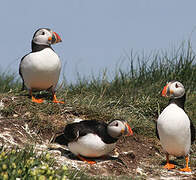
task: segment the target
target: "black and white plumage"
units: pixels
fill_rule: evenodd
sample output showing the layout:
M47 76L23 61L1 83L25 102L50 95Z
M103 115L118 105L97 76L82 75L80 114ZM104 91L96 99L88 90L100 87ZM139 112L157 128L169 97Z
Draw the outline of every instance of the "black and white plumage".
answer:
M119 120L114 120L108 124L102 121L94 120L86 120L78 122L69 124L65 127L64 132L63 138L59 137L60 141L68 147L70 151L81 159L90 163L93 161L89 161L82 157L82 156L87 157L100 157L105 155L112 151L114 148L118 139L123 135L132 135L133 133L130 127L125 121ZM56 142L58 142L58 139L56 139Z
M53 102L55 102L64 103L60 101L57 101L55 93L55 89L58 82L59 77L61 69L61 62L58 56L54 51L51 46L53 44L58 43L62 41L59 35L51 30L47 28L42 28L37 30L34 34L32 41L32 52L24 56L21 60L19 68L19 73L23 81L23 88L25 87L28 89L29 93L32 98L32 101L39 103L43 102L43 100L41 99L35 99L32 95L32 91L35 90L51 90L53 98Z
M171 169L175 167L174 164L170 164L169 161L169 155L178 156L186 156L186 166L183 170L182 168L181 171L191 171L189 167L188 168L189 155L191 144L195 139L195 129L187 114L185 113L184 109L184 105L186 98L185 89L181 82L175 81L170 81L164 88L162 92L162 96L168 97L170 98L168 106L165 108L158 118L157 123L157 132L158 138L159 138L164 151L165 151L167 160L167 164L164 167L168 169Z

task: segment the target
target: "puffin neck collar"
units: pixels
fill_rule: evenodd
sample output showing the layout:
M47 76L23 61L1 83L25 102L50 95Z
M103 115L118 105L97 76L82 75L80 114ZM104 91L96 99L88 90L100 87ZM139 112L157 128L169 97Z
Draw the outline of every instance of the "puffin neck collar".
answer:
M52 49L50 45L39 45L35 43L32 41L31 48L32 48L32 52L37 52L42 50L46 48L51 48Z
M178 98L172 98L169 100L169 104L167 105L174 103L175 104L184 110L184 106L186 99L186 92L182 97Z

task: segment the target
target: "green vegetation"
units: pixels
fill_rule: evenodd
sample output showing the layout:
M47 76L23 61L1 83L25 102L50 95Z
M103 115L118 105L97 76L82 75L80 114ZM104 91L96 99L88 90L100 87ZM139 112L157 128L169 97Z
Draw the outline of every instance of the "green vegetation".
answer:
M71 179L75 178L76 179L79 177L85 179L94 179L92 178L88 178L85 174L84 172L80 171L80 172L69 168L65 165L58 167L57 166L54 159L51 157L49 153L45 153L43 152L42 154L38 155L34 151L32 147L26 147L26 148L22 150L17 148L10 150L7 149L1 146L0 151L0 179L7 180L14 180L18 178L29 180L62 180Z
M11 73L1 73L0 76L0 92L7 92L13 89L18 89L20 85L19 84L19 80L14 77L16 76L15 73L9 74Z
M187 99L185 108L196 127L196 61L195 54L191 48L190 41L186 47L184 44L177 49L172 50L172 52L156 52L149 55L134 54L133 52L124 54L129 61L130 67L126 72L120 69L116 73L110 81L105 71L102 76L95 78L81 79L79 78L76 84L64 85L57 93L57 98L65 101L65 105L60 105L51 103L50 99L45 92L37 93L45 98L47 103L39 104L32 103L28 97L26 91L21 92L20 89L21 84L15 79L13 75L2 74L0 77L0 99L7 98L8 100L4 107L0 112L5 117L12 117L16 113L18 118L26 118L31 127L37 129L37 132L43 134L49 132L55 133L65 125L64 121L69 115L90 119L96 119L108 121L114 118L119 118L126 119L131 126L135 134L145 136L148 138L155 138L155 121L160 113L167 104L168 100L160 96L160 92L168 80L178 80L184 84L187 94ZM36 156L31 148L28 152L25 150L20 151L16 150L17 155L13 155L13 151L7 152L1 151L1 158L5 158L0 163L0 167L2 171L1 176L10 176L10 172L14 171L13 165L13 158L17 167L15 170L16 175L21 168L21 174L14 177L31 177L35 169L40 173L43 169L44 173L37 174L36 177L44 176L49 178L51 174L47 174L47 170L41 168L44 164L50 171L50 167L54 166L55 161L47 161L45 155L39 156L31 165L32 158ZM64 170L60 167L53 171L52 176L56 177L63 176L70 177L68 173L73 171ZM11 96L15 96L17 100L13 101L9 100ZM196 161L191 162L195 167ZM196 157L195 150L192 156ZM196 149L195 144L192 149ZM3 157L2 153L6 153ZM28 112L26 116L23 115ZM77 174L80 172L74 172Z

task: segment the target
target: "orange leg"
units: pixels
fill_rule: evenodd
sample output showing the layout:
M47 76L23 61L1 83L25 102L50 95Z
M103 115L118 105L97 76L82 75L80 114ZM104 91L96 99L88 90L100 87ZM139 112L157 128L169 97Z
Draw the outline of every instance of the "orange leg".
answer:
M186 161L186 167L182 169L180 169L180 171L187 172L191 172L191 170L188 166L189 160L189 156L188 155L185 157Z
M169 156L170 155L166 154L166 160L167 162L165 166L163 167L169 170L175 168L175 165L174 164L170 164L169 161Z
M89 164L95 164L97 162L93 161L86 159L83 157L79 155L77 155L78 158L83 161L88 163Z
M59 103L64 104L64 102L62 101L58 101L56 97L56 95L57 94L53 93L53 102L55 103Z
M43 99L36 99L32 94L32 90L29 90L29 95L31 96L32 102L38 103L42 103L43 101Z

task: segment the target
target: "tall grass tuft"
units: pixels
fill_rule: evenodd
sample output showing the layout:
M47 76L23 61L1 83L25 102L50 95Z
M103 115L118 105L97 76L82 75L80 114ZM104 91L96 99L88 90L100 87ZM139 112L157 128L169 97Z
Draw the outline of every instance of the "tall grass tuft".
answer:
M158 116L158 115L167 104L167 100L159 96L163 87L168 81L177 80L183 83L186 89L188 96L194 92L195 92L196 82L196 73L195 54L189 41L186 46L184 43L176 49L172 49L171 52L163 51L154 52L149 55L139 54L133 52L127 53L125 55L129 63L129 68L126 72L120 68L117 70L110 81L105 70L99 78L83 79L79 79L78 83L67 87L68 90L67 97L71 97L72 101L70 103L72 106L77 108L77 112L86 115L90 118L97 118L106 120L117 117L128 119L130 119L136 133L145 135L154 136L154 121ZM189 107L193 108L193 104L188 103ZM192 120L196 122L193 116ZM191 113L195 115L195 112Z
M196 83L196 73L195 54L189 41L187 47L183 42L180 47L176 49L172 49L171 52L163 51L154 52L149 55L140 54L136 54L132 51L129 53L126 52L125 55L129 63L128 71L125 71L120 68L116 71L112 79L108 80L106 71L104 71L102 76L96 78L86 79L82 79L78 78L78 82L67 87L73 92L79 93L83 93L86 91L92 91L101 95L114 96L118 97L123 95L131 97L132 96L144 94L155 96L159 90L160 86L171 80L178 80L182 82L190 91L193 91Z
M7 92L14 89L18 89L20 85L19 81L16 77L16 74L14 73L10 73L12 74L8 73L4 72L5 73L1 73L0 76L0 91L1 93L6 92Z

